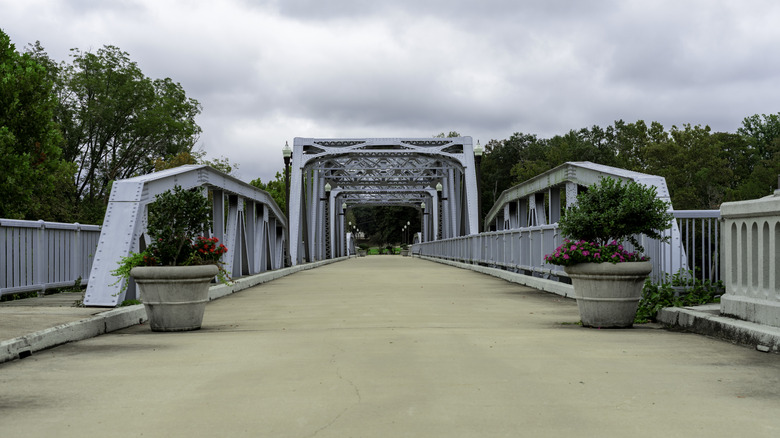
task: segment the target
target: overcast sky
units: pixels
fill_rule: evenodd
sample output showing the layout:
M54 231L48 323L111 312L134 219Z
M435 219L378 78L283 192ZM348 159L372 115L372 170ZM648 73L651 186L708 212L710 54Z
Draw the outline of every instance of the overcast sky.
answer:
M223 155L239 165L238 176L247 181L261 176L265 182L283 167L281 148L295 137L428 137L453 130L478 140L505 139L517 131L548 137L578 128L611 125L615 120L661 122L666 128L687 123L709 125L713 130L735 132L746 115L780 113L780 2L773 0L653 0L635 1L535 0L0 0L0 25L20 51L38 39L53 59L66 61L70 47L90 51L112 44L129 53L150 78L171 77L204 106L197 122L204 129L199 144L212 159Z

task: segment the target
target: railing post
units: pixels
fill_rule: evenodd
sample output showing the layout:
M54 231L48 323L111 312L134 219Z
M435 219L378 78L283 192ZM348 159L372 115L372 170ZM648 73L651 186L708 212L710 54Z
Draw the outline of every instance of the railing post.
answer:
M37 235L34 257L34 262L35 282L42 287L39 292L39 296L45 296L46 283L45 254L44 248L46 247L46 226L43 220L38 221L39 226L36 231Z

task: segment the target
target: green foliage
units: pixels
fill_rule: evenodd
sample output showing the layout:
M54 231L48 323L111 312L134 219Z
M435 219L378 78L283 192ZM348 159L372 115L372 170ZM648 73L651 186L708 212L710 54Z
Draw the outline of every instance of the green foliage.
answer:
M516 133L506 140L491 140L486 146L482 161L480 182L483 210L480 217L484 217L502 191L568 161L587 161L665 177L675 209L717 209L722 202L758 198L772 193L777 187L777 176L780 172L780 114L770 115L756 115L745 118L743 125L736 133L711 132L708 126L684 124L667 130L658 122L646 123L640 120L631 124L620 120L605 128L597 126L575 130L546 139L527 134Z
M187 97L181 85L168 78L152 79L145 76L128 54L113 46L105 46L92 53L73 49L70 64L64 62L59 65L50 59L37 42L29 51L29 55L44 67L44 75L52 80L57 98L49 120L53 119L64 139L62 143L62 159L70 164L69 182L60 186L60 195L55 205L64 205L72 218L83 223L98 223L102 221L113 181L151 172L155 167L156 161L172 159L192 150L202 129L193 120L201 111L200 104L195 100Z
M155 202L149 206L147 232L152 243L140 253L133 253L121 259L117 268L110 273L118 278L117 282L130 277L130 271L137 266L169 266L215 264L219 266L218 280L226 284L229 280L220 262L221 256L227 252L227 247L218 243L218 239L204 237L209 231L212 225L211 214L211 202L197 190L183 190L179 185L174 188L155 196Z
M421 223L419 211L411 207L389 206L357 206L349 209L348 214L351 212L354 216L353 225L357 226L361 232L365 233L370 244L380 246L384 246L390 243L401 243L404 237L403 228L409 221L411 233L418 231ZM348 215L347 221L353 221Z
M156 263L166 266L173 266L185 264L191 260L193 252L192 244L196 237L208 233L211 227L211 203L200 192L192 190L183 190L179 185L172 190L156 195L154 203L149 205L149 209L147 231L152 241L149 251L156 257Z
M142 301L135 299L131 299L129 300L124 300L120 303L118 307L123 307L135 305L142 304Z
M559 226L562 234L574 240L582 240L602 246L614 241L620 243L629 240L641 253L643 249L634 235L643 234L655 239L664 240L661 232L669 227L673 214L666 212L670 205L656 197L655 187L641 185L632 181L626 183L610 178L602 178L599 183L593 185L577 196L577 203L566 211L564 217L560 219Z
M283 174L281 172L277 172L274 179L264 184L260 178L251 181L250 184L269 193L280 208L285 212L287 212L286 199L286 187Z
M0 30L0 160L4 166L0 176L0 218L65 220L69 218L70 209L67 204L63 205L60 200L67 189L69 180L74 170L70 164L63 160L61 148L62 138L53 120L54 112L57 102L53 86L46 69L29 54L19 54L7 35Z
M635 323L643 323L656 320L657 312L664 308L694 306L717 302L724 289L723 282L714 282L693 278L691 272L687 271L666 278L666 281L660 284L655 284L648 278L643 288L643 294L641 298L635 319Z

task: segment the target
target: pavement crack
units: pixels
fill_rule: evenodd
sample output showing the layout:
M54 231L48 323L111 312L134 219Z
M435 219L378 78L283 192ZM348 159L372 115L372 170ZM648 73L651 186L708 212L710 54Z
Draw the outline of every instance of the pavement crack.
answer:
M334 352L329 362L334 366L337 377L341 380L348 383L353 388L357 401L351 405L346 407L329 422L325 425L313 432L312 437L316 436L322 431L327 429L337 422L346 412L356 405L362 403L362 396L358 387L352 380L346 378L342 375L340 367L336 365L336 355Z

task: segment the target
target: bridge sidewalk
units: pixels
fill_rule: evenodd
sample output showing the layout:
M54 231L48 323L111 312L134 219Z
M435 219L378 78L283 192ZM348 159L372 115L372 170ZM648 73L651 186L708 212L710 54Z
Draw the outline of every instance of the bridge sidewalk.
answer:
M330 437L363 436L637 436L736 436L771 437L780 435L780 361L778 357L706 337L661 329L659 325L644 325L628 330L596 330L579 327L575 301L472 272L426 261L396 256L378 256L350 260L298 273L209 303L202 331L182 333L152 333L145 324L38 352L27 358L0 364L0 428L6 436L307 436Z

